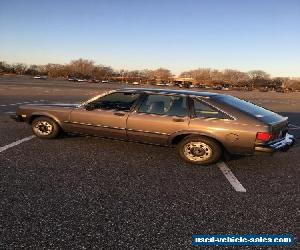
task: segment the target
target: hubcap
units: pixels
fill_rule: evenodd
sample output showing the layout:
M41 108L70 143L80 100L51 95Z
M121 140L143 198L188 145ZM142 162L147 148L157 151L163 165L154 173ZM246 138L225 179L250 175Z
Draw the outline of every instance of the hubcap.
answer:
M49 122L45 121L40 121L36 123L34 127L34 130L37 134L42 135L50 135L52 133L53 129L53 127Z
M210 146L205 143L201 142L190 142L184 145L184 150L183 150L185 157L191 161L200 162L200 161L204 161L208 159L212 156L212 150Z

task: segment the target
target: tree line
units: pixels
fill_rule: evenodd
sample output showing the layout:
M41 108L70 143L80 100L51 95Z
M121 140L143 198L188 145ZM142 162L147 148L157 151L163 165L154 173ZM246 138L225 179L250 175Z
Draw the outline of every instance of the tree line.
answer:
M170 70L163 68L159 68L155 70L150 70L146 69L142 70L115 70L109 66L95 64L92 60L78 59L79 60L74 60L67 64L57 64L35 65L28 65L21 63L9 64L3 61L0 61L0 74L35 75L46 75L50 78L66 78L71 76L79 78L91 79L108 80L132 81L147 82L169 82L177 80ZM218 85L227 83L236 86L244 86L259 87L264 86L275 87L281 86L299 88L300 90L300 79L291 79L287 77L277 77L273 78L267 73L261 70L254 70L246 72L230 69L226 69L222 71L216 69L206 68L200 68L183 72L178 77L187 81L191 81L195 84Z
M29 75L46 75L50 78L66 78L71 76L79 78L92 79L98 79L102 80L106 79L115 78L134 79L149 80L154 80L169 81L172 76L171 71L167 69L161 68L154 70L132 70L132 71L121 69L123 70L115 70L108 66L100 65L96 65L93 61L89 60L81 59L77 59L79 60L74 60L67 64L57 64L35 65L28 65L21 63L9 64L3 61L0 61L0 74L6 74Z

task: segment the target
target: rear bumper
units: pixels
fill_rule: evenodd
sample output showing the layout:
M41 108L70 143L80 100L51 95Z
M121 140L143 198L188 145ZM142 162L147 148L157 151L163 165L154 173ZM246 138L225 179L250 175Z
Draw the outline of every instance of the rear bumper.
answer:
M286 151L290 149L294 144L295 143L295 139L293 135L286 133L285 137L279 141L276 141L266 145L263 145L255 146L255 152L260 153L260 152L265 153L272 153L278 151Z
M10 114L10 118L17 122L24 122L24 118L23 120L22 116L15 114L11 115Z

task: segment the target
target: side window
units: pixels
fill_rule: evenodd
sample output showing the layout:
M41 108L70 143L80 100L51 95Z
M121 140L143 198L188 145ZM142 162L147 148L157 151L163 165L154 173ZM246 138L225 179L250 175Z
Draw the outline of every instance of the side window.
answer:
M140 113L145 113L161 115L175 116L179 116L183 117L188 115L187 101L185 96L179 96L157 95L148 95L141 105L138 111Z
M118 92L110 94L109 94L98 99L92 102L96 109L115 110L125 111L129 111L134 103L137 99L139 96L139 94L133 93L127 93Z
M201 118L210 118L225 119L227 118L223 113L212 107L196 99L194 99L194 108L196 117Z

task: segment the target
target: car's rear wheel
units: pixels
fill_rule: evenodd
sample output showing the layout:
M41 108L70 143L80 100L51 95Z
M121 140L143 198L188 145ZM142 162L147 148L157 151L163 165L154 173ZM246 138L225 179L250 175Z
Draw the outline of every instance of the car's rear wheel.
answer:
M52 119L44 116L40 116L40 117L35 118L32 123L32 130L35 135L40 138L46 139L50 139L54 138L58 136L61 130L58 124Z
M178 144L178 148L179 154L181 158L190 163L201 165L207 165L212 164L218 161L220 158L222 154L222 149L219 143L214 140L204 136L196 136L192 135L185 138Z

